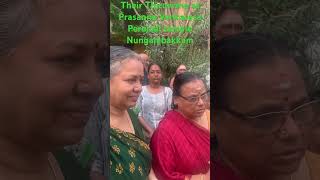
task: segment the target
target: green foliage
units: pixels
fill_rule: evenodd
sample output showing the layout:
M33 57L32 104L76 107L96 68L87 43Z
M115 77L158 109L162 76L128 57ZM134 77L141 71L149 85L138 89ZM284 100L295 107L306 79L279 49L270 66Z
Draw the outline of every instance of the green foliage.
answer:
M119 14L123 13L127 15L131 15L135 14L135 11L132 9L123 9L121 8L121 4L122 0L111 0L110 3L110 15L111 27L110 31L112 35L111 36L111 44L114 44L115 42L123 44L125 39L129 34L127 30L127 25L130 24L137 25L141 23L142 22L136 21L125 21L119 20ZM137 11L140 13L144 13L145 11L144 7L143 9ZM139 2L139 0L132 0L132 2ZM130 1L125 1L128 2Z
M171 77L175 72L177 65L184 64L192 71L196 72L205 76L210 72L208 72L210 55L208 46L210 22L209 15L208 2L191 0L185 2L190 3L201 2L202 7L193 11L185 11L184 13L192 16L201 15L205 18L199 21L163 21L159 20L155 21L120 21L117 16L121 13L128 15L132 15L136 14L147 15L147 14L160 16L160 14L172 15L176 15L179 13L173 9L150 9L145 6L141 9L121 9L121 1L117 0L111 0L110 4L111 34L111 44L120 43L124 44L124 40L126 36L130 35L127 31L127 24L146 26L165 25L177 27L178 26L192 26L193 29L191 33L187 32L174 34L156 33L135 33L134 36L147 37L169 37L171 36L189 38L193 38L193 44L187 45L177 45L169 44L158 46L160 45L155 46L149 45L145 47L146 52L150 55L151 59L162 66L165 78ZM165 3L174 2L167 0L148 0L151 1ZM139 0L132 0L132 2L144 2ZM130 0L126 1L130 3Z
M320 88L320 45L319 47L320 39L319 37L320 33L320 0L238 0L233 0L223 1L219 0L216 7L212 7L215 11L220 8L222 4L238 9L243 15L245 22L247 31L271 34L274 38L286 41L289 46L296 54L298 63L302 69L305 78L309 85L309 90L313 91Z
M203 20L185 21L177 21L173 22L165 21L157 20L159 21L145 21L144 24L146 26L165 25L177 27L178 26L187 26L187 25L192 27L192 32L172 33L146 33L142 36L151 37L169 37L171 36L185 38L193 38L193 43L188 45L178 44L180 45L173 44L169 44L158 46L147 45L146 50L151 57L153 61L161 65L165 73L165 77L170 77L174 74L177 67L181 64L185 64L189 70L200 74L204 76L208 74L209 63L210 59L210 54L208 46L209 34L210 23L209 16L209 8L207 2L201 2L202 8L197 9L192 12L184 12L187 14L194 16L200 15L203 16ZM178 13L162 10L148 10L147 13L156 15L165 14L169 15L176 14ZM188 1L193 3L197 1Z

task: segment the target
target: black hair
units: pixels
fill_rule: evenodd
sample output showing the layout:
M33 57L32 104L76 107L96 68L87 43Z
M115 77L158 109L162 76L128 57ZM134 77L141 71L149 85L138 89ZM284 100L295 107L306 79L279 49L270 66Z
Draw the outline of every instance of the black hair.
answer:
M162 72L162 69L160 65L156 63L150 63L148 66L147 72L149 73L150 70L153 65L157 65L160 69Z
M186 72L175 76L175 78L173 84L173 96L177 96L180 95L181 87L187 83L188 83L195 80L201 80L203 83L205 87L206 85L203 79L197 74L190 72Z
M255 65L262 63L267 63L273 60L272 57L278 56L281 57L293 57L285 43L274 40L267 35L258 34L254 33L242 33L228 37L216 42L212 55L213 61L212 60L213 67L212 74L214 87L212 92L213 98L213 107L217 109L227 106L228 98L226 93L225 88L226 79L231 75L236 72Z

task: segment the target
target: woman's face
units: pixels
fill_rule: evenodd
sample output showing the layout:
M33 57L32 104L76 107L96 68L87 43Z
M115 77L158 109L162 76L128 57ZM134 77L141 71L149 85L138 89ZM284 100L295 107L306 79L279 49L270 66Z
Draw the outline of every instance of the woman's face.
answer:
M177 68L176 73L177 74L181 74L187 71L187 69L185 65L181 65Z
M157 65L152 65L149 70L148 75L149 82L155 84L160 84L162 79L162 73L160 67Z
M225 109L216 111L214 119L216 119L215 129L219 144L220 149L228 160L236 167L245 174L257 175L258 174L266 177L286 174L290 174L297 170L306 148L306 143L303 132L303 127L297 125L296 121L303 121L306 116L294 119L290 116L286 116L280 119L274 117L251 120L240 117L231 113ZM308 97L305 88L301 75L296 65L292 60L286 59L275 59L265 64L255 65L234 73L227 78L225 87L226 99L229 108L238 112L254 116L271 112L285 111L293 109L308 101ZM281 126L275 131L271 131L267 130L273 121ZM279 119L282 123L277 122Z
M139 61L136 59L128 59L124 61L123 62L118 73L113 76L110 80L110 104L113 106L124 110L135 106L137 100L141 92L142 88L142 81L144 73L143 72L143 64Z
M203 85L203 81L199 80L193 80L181 86L180 92L180 96L176 96L174 100L175 104L178 105L178 110L186 117L191 120L195 120L197 118L201 117L205 111L206 107L206 102L208 98L207 94L206 96L207 91L204 84ZM202 96L202 98L199 97Z
M35 146L43 148L49 148L76 143L82 136L84 127L95 102L102 91L101 78L101 74L99 70L99 63L95 60L96 50L106 42L104 41L105 31L104 12L99 0L72 0L68 1L61 1L54 3L50 3L41 10L39 17L39 23L35 31L31 33L20 42L11 56L2 58L0 64L0 80L2 84L0 87L0 101L2 125L0 129L1 136L5 136L10 138L19 143L23 143L30 146Z

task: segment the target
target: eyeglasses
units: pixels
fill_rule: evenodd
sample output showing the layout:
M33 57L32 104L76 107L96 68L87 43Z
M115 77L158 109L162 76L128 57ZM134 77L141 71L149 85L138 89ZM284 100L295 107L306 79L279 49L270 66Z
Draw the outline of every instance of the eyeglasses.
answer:
M194 96L186 97L179 95L177 96L181 97L187 101L194 104L198 103L201 98L203 102L204 101L208 101L209 99L209 97L210 91L207 91L199 96Z
M320 99L316 99L309 102L303 104L289 111L285 111L271 112L258 115L252 116L238 112L229 108L222 108L226 111L235 116L245 120L246 119L251 126L256 129L260 132L265 133L274 133L279 131L290 115L292 117L298 127L303 128L309 127L320 121Z

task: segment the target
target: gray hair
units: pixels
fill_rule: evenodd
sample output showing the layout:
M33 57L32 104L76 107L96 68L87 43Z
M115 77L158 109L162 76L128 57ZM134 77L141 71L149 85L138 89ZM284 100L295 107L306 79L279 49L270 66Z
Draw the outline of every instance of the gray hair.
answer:
M138 54L131 50L125 47L121 46L110 46L110 78L111 78L120 71L121 66L123 63L125 61L129 59L135 59L139 61L140 61L140 58Z
M1 20L0 27L0 56L4 56L9 54L26 35L27 34L33 31L36 26L36 18L35 11L36 3L31 0L5 0L0 2L0 22Z
M2 57L10 54L23 39L27 37L27 34L33 32L38 24L39 17L39 13L41 8L46 7L53 3L58 2L58 0L2 0L0 3L0 57ZM105 4L105 0L101 0L101 3Z

